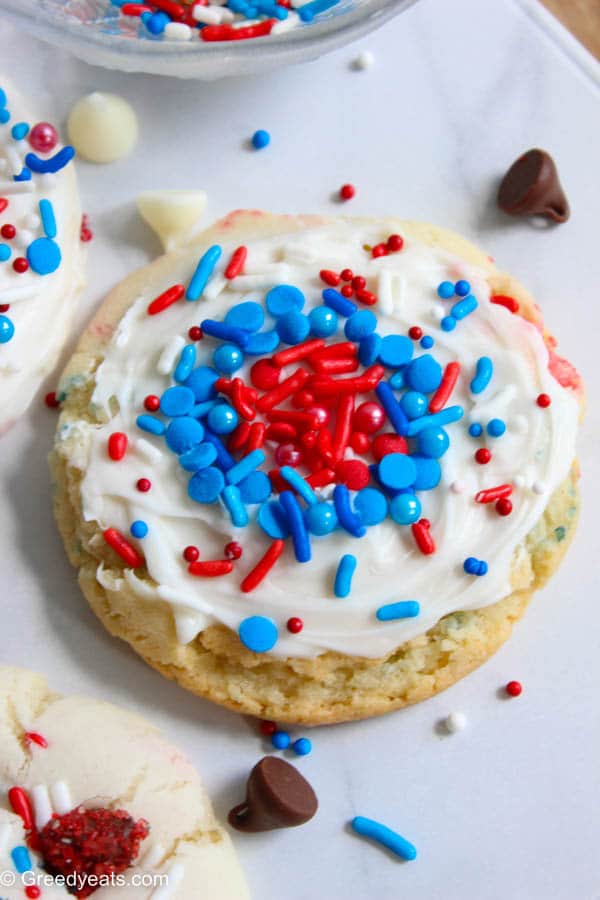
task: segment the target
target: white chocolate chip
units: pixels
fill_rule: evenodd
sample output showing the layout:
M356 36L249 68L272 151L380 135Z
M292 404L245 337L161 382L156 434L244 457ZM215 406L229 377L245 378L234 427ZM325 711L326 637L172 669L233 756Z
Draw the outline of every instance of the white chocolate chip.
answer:
M449 734L453 734L462 730L466 727L467 721L466 716L461 712L457 711L449 714L444 721L444 726Z

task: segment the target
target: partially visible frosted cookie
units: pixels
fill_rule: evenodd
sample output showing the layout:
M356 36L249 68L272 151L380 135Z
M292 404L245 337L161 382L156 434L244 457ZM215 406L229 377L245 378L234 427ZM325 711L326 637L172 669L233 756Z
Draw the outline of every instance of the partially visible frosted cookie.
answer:
M44 677L19 669L0 666L0 869L3 873L1 892L3 900L41 897L45 900L93 896L99 900L185 900L200 896L216 900L247 900L249 895L229 838L216 820L200 778L186 758L143 718L98 700L78 696L62 697L50 691Z
M60 144L56 130L49 123L41 122L29 111L15 90L0 75L0 435L26 409L39 385L53 367L69 330L77 298L83 283L83 267L80 240L81 211L73 163L74 149Z

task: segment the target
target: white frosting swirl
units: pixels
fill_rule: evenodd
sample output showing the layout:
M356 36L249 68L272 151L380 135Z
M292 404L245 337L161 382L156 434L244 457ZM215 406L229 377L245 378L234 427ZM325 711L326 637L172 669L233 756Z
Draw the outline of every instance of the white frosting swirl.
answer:
M562 388L548 371L548 351L536 327L492 302L484 273L441 250L407 237L403 251L375 260L363 248L386 239L382 224L337 220L324 226L249 242L244 274L228 284L217 272L199 303L181 301L154 318L145 313L149 301L173 282L189 280L197 259L189 253L174 259L169 282L146 284L117 328L97 373L92 402L105 425L77 424L83 476L81 490L84 518L128 533L132 520L145 519L150 533L140 544L153 584L127 569L124 573L129 591L171 603L182 643L212 623L222 623L237 631L240 621L253 614L271 617L280 628L274 655L313 656L326 650L378 658L429 628L452 610L481 608L511 592L511 567L516 551L541 516L551 493L566 476L573 459L579 405L573 392ZM176 336L185 340L188 328L206 317L221 318L228 307L244 299L263 299L265 290L284 281L298 286L307 298L306 310L322 301L319 269L347 267L365 276L378 295L378 332L405 334L410 326L419 325L436 340L431 352L442 366L457 359L463 368L450 402L464 406L464 420L447 427L451 445L441 462L443 477L437 489L419 494L438 549L429 557L418 552L410 528L398 525L389 517L358 540L339 530L325 537L311 537L312 562L299 565L289 545L265 581L250 594L241 594L239 584L264 553L270 541L256 523L235 531L223 506L195 504L187 495L188 476L161 439L140 433L135 424L147 393L161 394L173 381L158 370L158 360ZM435 295L439 281L467 277L480 306L450 333L440 330L440 319L449 309ZM210 579L190 577L181 554L185 545L198 545L203 559L221 558L224 544L233 538L243 544L244 554L231 575ZM468 436L469 422L485 423L499 416L508 425L504 437L485 439L493 454L489 465L477 465L472 457L483 441ZM474 500L476 491L504 483L515 483L513 513L505 518ZM343 553L354 553L358 562L349 598L336 600L332 588L337 565ZM374 616L380 605L407 599L420 601L419 617L382 623ZM495 370L489 387L477 396L469 391L478 358L492 358ZM131 447L122 462L111 462L106 451L108 435L116 430L128 433ZM489 572L484 578L466 575L462 564L469 555L489 562ZM199 344L199 363L210 363L214 342L208 338ZM291 615L304 619L302 633L289 635L284 624ZM153 489L146 494L136 491L136 479L149 476ZM552 406L542 410L535 401L541 391L551 395ZM223 242L223 259L226 263L235 245ZM97 577L102 584L113 578L100 566Z

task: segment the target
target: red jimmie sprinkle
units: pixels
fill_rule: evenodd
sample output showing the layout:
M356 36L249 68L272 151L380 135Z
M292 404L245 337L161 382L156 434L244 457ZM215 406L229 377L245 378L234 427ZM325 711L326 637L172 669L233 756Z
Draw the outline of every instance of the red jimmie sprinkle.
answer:
M251 426L246 448L246 452L262 448L265 440L266 428L265 424L257 422Z
M357 289L355 293L356 298L363 304L369 306L373 305L377 303L377 296L373 293L365 289Z
M447 364L443 374L442 380L438 388L432 397L429 404L429 413L437 413L442 409L448 400L456 384L460 371L460 363L455 361Z
M242 592L247 593L255 589L263 580L282 554L284 547L284 540L276 539L272 543L264 555L259 561L257 565L251 570L241 583L241 588Z
M324 347L326 342L322 339L318 338L309 340L275 353L272 359L272 363L279 368L289 364L303 360L307 358Z
M269 19L253 25L239 28L235 28L230 25L223 25L205 26L200 32L201 39L209 42L216 41L231 41L248 39L270 34L272 28L277 20L273 19Z
M169 288L150 303L147 309L148 315L155 315L161 312L165 309L181 299L185 293L185 287L179 283Z
M233 569L233 563L229 560L209 560L193 562L188 566L188 571L191 575L203 577L215 577L229 574Z
M417 522L412 524L411 529L417 545L420 551L425 555L429 555L435 552L435 544L430 532L430 522L426 519L422 519Z
M337 464L336 469L336 475L339 482L346 485L351 490L360 490L368 485L370 480L370 472L368 466L363 461L354 459L355 460L344 460Z
M246 420L253 420L256 416L256 412L248 403L246 397L246 387L240 378L234 378L232 386L232 391L231 395L233 405L237 412Z
M298 430L290 423L281 422L270 424L266 429L265 436L265 440L279 443L293 441L298 437Z
M358 358L354 357L340 358L322 359L314 358L311 362L316 372L320 374L336 375L337 374L348 374L357 370L359 366Z
M4 212L8 206L9 204L9 200L3 197L0 197L0 213Z
M320 348L311 353L311 364L319 360L345 358L349 356L357 356L357 347L353 342L336 342L328 346Z
M490 299L491 302L497 305L501 305L510 311L511 313L516 314L519 310L519 304L517 300L509 296L503 295L493 295Z
M314 488L319 487L323 487L332 483L335 481L335 471L329 468L323 468L325 469L320 469L310 475L305 479L310 486Z
M270 720L261 720L259 727L260 733L264 736L268 737L273 735L277 729L277 726L275 722Z
M125 455L128 444L128 439L126 434L122 432L113 432L108 439L108 453L110 458L114 461L120 461Z
M261 390L269 390L279 383L281 373L281 369L268 359L261 359L252 365L250 372L250 380L255 387Z
M322 281L330 286L335 287L339 285L341 278L339 274L331 270L322 269L319 274Z
M277 386L261 396L256 403L256 408L263 413L269 411L289 397L303 386L309 378L309 372L305 369L300 368Z
M120 7L122 15L131 16L141 16L141 13L148 12L152 13L152 9L144 4L134 3L126 3Z
M388 248L386 244L381 243L374 246L371 251L371 255L373 258L377 258L388 255Z
M184 6L172 0L152 0L152 5L156 8L167 13L169 15L174 19L179 19L183 17L186 11Z
M107 544L132 568L138 568L143 565L144 559L122 534L116 528L108 528L103 532L103 536Z
M494 502L502 498L508 497L512 494L513 488L511 484L504 484L480 491L474 496L477 503L485 504Z
M355 398L353 394L340 396L332 444L333 459L337 462L343 459L345 450L349 442L352 426L352 418L354 413L355 403Z
M243 421L242 420L231 434L227 443L227 446L230 451L235 451L240 450L245 447L247 441L250 433L250 426L248 422Z
M352 285L353 289L357 291L362 290L366 287L366 279L362 276L354 276L352 280Z
M26 741L29 742L34 743L44 749L48 747L48 743L46 739L40 734L36 732L26 732L24 736Z
M234 251L224 273L227 279L232 280L242 273L247 257L247 247L242 245Z
M12 787L8 792L8 798L13 812L21 818L25 831L30 832L35 830L32 804L26 791L19 787Z

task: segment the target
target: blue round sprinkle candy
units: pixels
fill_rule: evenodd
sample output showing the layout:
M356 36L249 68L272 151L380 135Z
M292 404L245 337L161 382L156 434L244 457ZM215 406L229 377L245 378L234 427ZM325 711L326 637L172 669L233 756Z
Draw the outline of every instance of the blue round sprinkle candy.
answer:
M14 140L20 141L24 139L27 135L29 131L29 124L22 122L14 125L11 130L11 134Z
M442 369L439 363L429 354L424 354L411 362L407 367L404 372L405 383L414 390L426 394L436 391L442 381Z
M204 426L192 417L182 416L174 419L167 428L165 437L167 445L172 451L178 455L183 454L202 442L204 435Z
M408 337L401 335L388 335L382 338L379 353L379 359L383 365L390 367L396 368L406 364L411 360L413 353L413 343Z
M217 451L214 445L207 442L199 444L179 457L179 463L185 471L195 472L211 465L217 459Z
M266 148L269 144L271 139L268 131L260 129L253 134L252 139L252 144L255 149L262 149Z
M362 524L368 526L376 525L385 519L388 509L387 499L383 493L375 488L368 487L359 490L354 499L354 508L360 517Z
M297 310L291 310L279 317L276 326L276 330L282 342L293 345L303 342L308 336L310 332L310 322L309 318Z
M502 419L494 418L488 422L487 427L487 432L490 436L495 437L499 437L503 435L506 430L506 424Z
M59 246L53 239L42 237L33 241L26 250L27 259L32 270L38 274L43 275L52 273L59 268L61 261L61 254Z
M15 329L13 322L6 316L0 314L0 344L8 343L13 337Z
M305 518L308 529L312 534L319 536L326 535L334 531L338 524L338 518L334 506L326 502L318 502L310 505L305 512Z
M441 320L441 327L443 331L448 332L453 331L456 327L457 321L452 315L446 316Z
M428 401L425 395L417 391L408 391L401 397L400 404L409 419L414 419L424 415L428 407Z
M138 539L143 539L147 535L149 530L146 522L142 520L137 520L132 523L130 528L130 532L132 536Z
M326 338L336 333L338 326L338 316L335 311L325 306L318 306L310 311L309 316L310 329L312 336Z
M0 262L6 262L10 257L12 252L10 246L6 244L2 243L0 246Z
M434 340L431 336L425 335L420 342L420 346L424 349L431 349L434 345Z
M239 482L238 486L242 502L249 504L256 504L261 503L267 499L271 494L272 490L270 479L266 473L259 470L255 470L249 474Z
M444 281L438 285L437 292L438 296L442 299L449 299L453 297L455 293L455 287L453 283L449 281Z
M488 570L488 566L486 562L473 557L468 557L463 564L463 568L466 573L477 576L482 576L486 574Z
M163 12L157 12L150 15L145 21L146 28L154 35L159 35L163 33L167 24L171 21L168 15Z
M344 330L345 335L349 341L359 342L373 332L374 332L377 326L377 319L374 313L369 310L359 310L348 318L345 323Z
M292 310L301 310L305 303L305 298L303 293L295 286L282 284L271 289L267 294L265 300L267 308L270 314L277 318Z
M274 622L266 617L260 616L252 616L243 620L240 624L238 632L241 642L250 650L254 652L266 652L272 649L275 645L278 639L278 631Z
M419 519L421 512L421 503L415 495L410 493L401 493L392 498L390 502L390 515L395 522L402 525L408 525L414 523Z
M404 368L399 370L398 370L393 374L389 380L390 388L391 386L394 390L398 390L405 386L404 372Z
M441 468L437 459L422 456L417 454L413 454L412 459L416 467L416 477L413 486L414 490L420 491L423 490L431 490L437 487L441 479Z
M230 326L243 329L252 333L259 331L263 325L265 320L265 315L263 307L259 303L248 301L237 304L230 308L225 317L225 323Z
M272 736L271 739L272 746L276 749L281 750L285 750L290 746L291 740L290 736L287 732L281 731L275 731Z
M244 359L244 354L242 350L234 344L228 343L223 343L216 348L213 353L213 362L215 367L221 372L227 375L231 374L242 367Z
M1 109L0 110L0 124L6 124L10 119L10 114L8 110L3 108Z
M416 467L411 457L401 453L390 453L381 460L378 467L378 474L381 481L385 486L394 489L402 489L410 487L414 483L416 476Z
M280 344L279 336L275 330L266 331L250 334L245 349L246 355L261 355L274 352Z
M191 499L200 503L211 503L216 501L225 485L225 480L221 471L215 467L211 466L196 472L189 481L188 489L188 493Z
M174 386L166 390L161 397L160 402L160 409L163 414L170 417L174 417L187 415L192 409L195 404L195 398L194 393L190 388L183 386Z
M303 756L310 754L312 747L312 743L309 738L300 738L293 742L292 749L296 755Z
M437 459L444 455L448 448L450 443L448 435L442 427L432 427L423 429L418 435L418 447L421 454L427 457Z
M298 13L301 20L306 23L310 23L314 18L314 14L312 10L308 9L300 8Z
M195 368L184 382L185 386L190 388L194 393L197 402L203 402L216 396L216 391L213 384L218 380L219 375L213 368L206 366L200 366Z
M460 280L455 283L454 288L456 295L462 297L466 296L470 293L471 287L470 283L465 280Z
M230 434L237 426L239 418L237 411L227 404L223 403L215 406L209 411L207 418L208 425L211 430L217 434Z
M358 354L360 363L366 367L373 365L376 361L379 355L382 339L377 333L371 333L360 341Z
M272 501L263 503L259 510L257 519L258 523L265 533L271 538L284 540L288 538L289 534L289 528L286 515L279 501L274 500Z
M474 423L469 426L468 432L470 436L475 438L480 437L483 431L482 426L478 423Z

